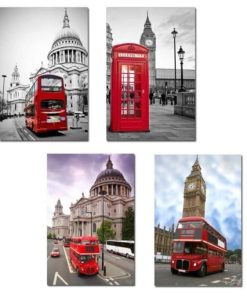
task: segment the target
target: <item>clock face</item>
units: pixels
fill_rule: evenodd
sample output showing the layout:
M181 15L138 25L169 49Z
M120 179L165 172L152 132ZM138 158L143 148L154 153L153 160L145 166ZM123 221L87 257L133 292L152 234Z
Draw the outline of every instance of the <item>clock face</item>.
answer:
M187 187L189 191L190 190L193 190L196 186L197 185L193 182L194 183L189 183Z
M145 42L146 46L152 46L153 45L153 41L151 39L147 39Z

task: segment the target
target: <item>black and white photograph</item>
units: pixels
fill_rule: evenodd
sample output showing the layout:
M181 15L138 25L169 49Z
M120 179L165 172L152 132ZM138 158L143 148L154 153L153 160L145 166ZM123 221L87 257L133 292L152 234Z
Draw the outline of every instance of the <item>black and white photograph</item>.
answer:
M77 7L63 8L33 8L29 7L23 8L0 7L0 83L1 87L0 98L0 141L88 141L88 25L88 8Z
M107 67L106 90L107 114L107 141L196 141L196 59L195 55L196 45L196 9L183 7L172 8L164 7L120 7L115 8L107 8L106 38L107 42Z

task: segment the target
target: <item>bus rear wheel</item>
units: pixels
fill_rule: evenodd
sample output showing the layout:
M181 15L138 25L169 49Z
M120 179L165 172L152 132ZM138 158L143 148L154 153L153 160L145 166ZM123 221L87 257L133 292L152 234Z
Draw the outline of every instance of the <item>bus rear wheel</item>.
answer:
M80 275L81 275L79 270L77 266L76 270L77 276L80 277Z
M224 272L225 271L225 267L224 262L222 265L221 272Z
M206 275L207 269L206 265L204 262L201 266L201 267L198 271L197 273L199 277L202 277Z

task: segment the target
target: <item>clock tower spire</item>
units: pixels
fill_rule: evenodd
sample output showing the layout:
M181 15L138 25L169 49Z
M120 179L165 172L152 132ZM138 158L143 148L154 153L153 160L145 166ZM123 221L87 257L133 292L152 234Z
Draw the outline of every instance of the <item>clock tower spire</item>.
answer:
M204 217L205 215L206 190L206 185L201 173L201 168L199 162L198 155L192 167L192 169L190 175L186 178L185 182L184 191L183 217L193 216L197 216Z
M152 30L152 26L149 18L148 11L147 14L146 20L144 26L143 32L140 39L140 44L148 48L149 50L148 58L149 60L149 85L150 89L155 88L156 86L155 77L156 79L156 38L155 34Z

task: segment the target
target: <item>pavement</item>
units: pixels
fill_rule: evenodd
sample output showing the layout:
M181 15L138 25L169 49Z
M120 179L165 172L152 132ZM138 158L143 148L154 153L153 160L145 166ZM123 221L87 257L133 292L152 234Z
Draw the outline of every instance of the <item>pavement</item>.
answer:
M111 264L110 262L104 261L105 269L106 272L104 276L104 270L102 270L102 261L100 257L99 262L100 270L99 272L99 276L105 279L106 278L120 279L119 278L130 276L128 275L130 274L115 265Z
M0 140L9 141L20 141L22 140L17 131L15 123L15 119L13 118L9 118L0 122Z
M150 132L120 132L122 133L109 131L110 121L110 107L108 103L107 107L107 140L110 141L196 141L196 123L195 119L182 116L174 114L174 105L162 105L157 102L155 104L149 105L150 119Z

